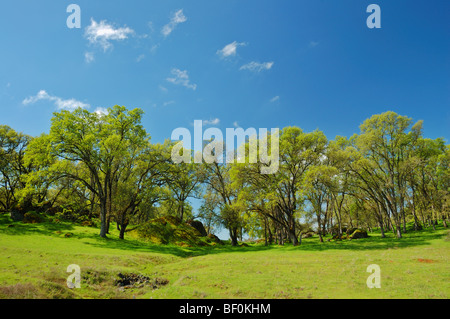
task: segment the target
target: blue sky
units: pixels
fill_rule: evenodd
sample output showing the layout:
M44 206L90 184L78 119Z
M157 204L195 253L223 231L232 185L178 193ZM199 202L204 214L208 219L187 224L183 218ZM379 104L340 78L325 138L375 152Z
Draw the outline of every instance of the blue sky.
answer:
M33 135L48 131L52 113L60 107L69 107L75 102L92 110L117 104L145 109L143 123L155 142L162 142L177 127L190 127L195 119L205 120L222 129L236 125L246 128L298 126L307 131L319 128L331 139L338 135L349 136L358 131L359 124L373 114L391 110L425 122L425 135L432 138L443 137L449 140L450 108L449 80L450 68L450 30L448 20L450 5L449 1L370 1L352 0L330 1L206 0L184 1L18 1L2 1L0 17L0 123L10 125L15 129ZM381 9L382 29L368 29L366 8L371 3L377 3ZM66 8L72 2L81 7L81 29L68 29ZM110 32L110 38L100 35L105 29Z
M192 127L193 120L201 120L224 131L228 127L280 128L294 124L308 132L318 128L331 139L338 135L350 136L359 131L359 125L371 115L391 110L424 122L424 135L431 138L444 137L448 143L450 135L450 46L450 1L350 0L330 1L308 0L212 0L178 1L174 0L130 1L30 1L2 1L0 13L0 123L34 136L49 131L52 112L79 105L93 111L119 104L131 108L140 107L146 112L142 122L155 142L163 142L176 127ZM81 7L81 29L68 29L66 7L73 2ZM381 29L368 29L366 8L373 2L381 7Z

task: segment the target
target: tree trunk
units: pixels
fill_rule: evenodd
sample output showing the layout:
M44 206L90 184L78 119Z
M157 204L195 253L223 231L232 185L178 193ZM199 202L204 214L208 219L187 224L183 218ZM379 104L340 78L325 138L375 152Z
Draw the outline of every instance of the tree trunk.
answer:
M324 242L321 231L319 228L318 233L320 242L323 243Z
M106 234L110 234L109 232L111 217L111 213L108 213L107 215L106 230Z
M267 231L267 218L264 218L264 234L265 246L268 246Z
M298 239L295 232L295 228L293 229L289 229L289 237L293 245L294 246L298 246L299 242L298 243Z
M269 238L268 236L268 241L270 245L273 244L273 234L270 228L270 226L269 224L268 230L269 236L268 234Z
M107 223L106 216L107 212L106 201L102 200L101 199L100 206L100 216L101 222L100 237L105 238L106 238L107 230Z
M384 231L383 225L381 221L380 222L380 226L381 238L385 238L386 237Z
M396 224L395 226L397 239L398 239L402 238L401 229L401 221L397 220L396 219Z
M402 207L402 211L401 213L402 217L402 221L403 233L406 233L407 232L406 227L406 223L405 212L403 208Z
M127 225L129 224L124 222L121 226L120 228L119 239L122 239L123 241L125 232L127 226L129 226Z
M233 228L230 228L229 231L231 241L231 245L233 246L237 246L238 244L237 233L237 229Z

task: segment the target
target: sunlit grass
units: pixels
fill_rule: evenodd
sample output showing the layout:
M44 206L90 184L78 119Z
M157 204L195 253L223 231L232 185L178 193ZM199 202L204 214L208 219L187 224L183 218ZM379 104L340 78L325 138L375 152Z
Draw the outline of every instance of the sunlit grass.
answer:
M0 218L0 298L133 298L283 298L448 298L450 294L450 279L448 230L440 227L435 231L408 232L399 241L389 232L387 238L381 239L378 233L371 233L368 239L335 241L320 243L316 237L304 239L301 246L274 246L252 245L245 247L218 246L214 247L182 247L170 245L152 245L134 238L118 239L118 233L113 226L108 239L101 239L97 228L76 226L68 223L51 224L47 223L27 225L20 223L14 223L4 216ZM122 290L114 285L114 279L118 272L130 272L168 279L170 284L155 290L148 287ZM66 287L67 267L70 263L79 265L82 273L81 289L70 289ZM381 269L381 288L369 289L365 283L369 274L366 270L369 264L378 264Z

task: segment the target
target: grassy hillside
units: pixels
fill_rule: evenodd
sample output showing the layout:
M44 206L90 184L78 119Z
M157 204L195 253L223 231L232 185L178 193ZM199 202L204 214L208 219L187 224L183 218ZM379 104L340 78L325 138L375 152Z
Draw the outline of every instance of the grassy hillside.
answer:
M0 215L0 298L233 298L448 298L450 294L450 243L448 230L438 227L437 231L407 232L402 240L398 240L388 233L388 238L382 239L375 233L370 234L370 238L364 239L319 243L316 237L305 239L300 247L251 245L247 247L215 246L209 245L197 247L192 245L156 244L146 240L129 236L124 240L118 239L118 233L113 226L108 239L99 238L97 228L77 226L69 223L51 223L25 224L11 221L6 215ZM66 284L67 266L75 263L81 267L81 289L69 289ZM369 289L365 282L370 274L365 271L369 264L378 264L381 269L381 289ZM138 277L136 284L128 285L120 284Z

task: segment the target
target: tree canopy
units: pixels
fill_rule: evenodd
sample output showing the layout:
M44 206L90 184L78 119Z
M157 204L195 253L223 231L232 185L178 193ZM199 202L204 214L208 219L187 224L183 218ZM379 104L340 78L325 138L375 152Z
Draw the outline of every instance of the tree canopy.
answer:
M302 236L310 232L316 232L322 242L324 235L331 234L340 240L345 228L380 228L383 237L386 231L393 231L399 239L407 230L406 223L411 222L416 230L433 226L440 219L446 228L450 207L450 147L442 138L430 139L423 136L423 122L390 112L374 115L360 124L360 132L350 137L337 136L330 141L321 130L306 132L295 126L282 128L277 135L277 143L269 136L264 137L268 150L260 146L256 155L248 150L255 148L250 138L240 148L245 151L238 161L218 161L227 151L222 147L211 148L212 159L202 163L173 161L171 156L175 142L168 140L161 144L155 144L141 123L143 111L115 105L105 115L81 109L54 113L49 133L34 137L18 132L5 125L0 126L0 211L42 211L76 221L100 220L100 237L107 237L111 220L116 222L122 240L129 225L137 225L154 217L171 215L183 220L199 218L206 224L208 233L220 227L228 228L232 245L236 245L244 233L256 238L264 238L266 245L273 242L300 245ZM267 162L253 160L269 153L279 155L278 171L266 174ZM201 201L200 208L194 209L189 201L194 198Z

